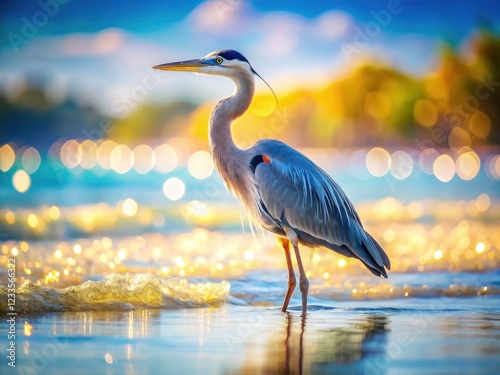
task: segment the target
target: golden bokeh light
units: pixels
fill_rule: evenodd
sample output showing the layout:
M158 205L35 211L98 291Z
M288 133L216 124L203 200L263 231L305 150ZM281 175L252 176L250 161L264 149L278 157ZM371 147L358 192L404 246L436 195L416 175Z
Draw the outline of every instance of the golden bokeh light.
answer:
M22 165L24 169L27 173L32 174L36 172L40 166L41 162L41 158L40 154L35 148L31 147L29 147L29 148L25 150L21 158Z
M480 212L484 212L488 210L491 204L491 201L489 195L485 193L483 193L478 196L476 200L476 205L478 209Z
M489 135L491 131L491 121L489 117L483 112L479 110L475 110L471 115L469 119L469 127L473 134L482 139L486 139Z
M6 144L1 147L0 148L0 170L4 172L7 172L13 165L15 161L15 153L13 149L9 144Z
M153 260L158 260L160 259L162 255L162 251L161 248L157 247L154 247L151 251L151 256Z
M450 148L454 148L469 147L471 146L471 139L468 133L463 129L459 127L454 127L450 132L448 136L448 144Z
M60 216L60 211L58 207L56 206L51 206L48 211L49 217L53 220L58 220Z
M166 197L170 200L172 201L176 201L180 199L184 196L185 192L185 186L184 182L180 179L176 177L173 177L166 180L163 186L163 192Z
M214 165L212 159L210 155L207 151L201 150L192 154L188 161L188 169L190 174L197 179L205 179L209 177L213 173L214 169Z
M388 152L381 148L376 147L372 149L367 153L366 158L366 166L368 170L373 176L377 177L381 177L388 173L391 167L391 158Z
M73 252L78 255L79 254L81 254L82 250L82 246L79 244L75 244L73 247Z
M269 98L264 98L256 96L254 100L250 109L253 114L260 117L266 117L272 114L276 108L276 102L273 97Z
M478 254L483 253L485 250L485 244L482 242L478 242L475 249Z
M23 331L25 336L31 336L32 334L32 332L33 326L28 323L29 322L24 322L24 326Z
M157 172L162 173L168 173L175 169L177 165L178 161L178 156L176 150L171 146L166 144L162 144L154 149L155 157L155 164L154 168Z
M410 155L403 151L397 151L390 155L391 161L390 172L396 179L403 180L409 177L413 170L413 161Z
M479 172L480 168L480 160L476 153L472 151L463 153L458 156L456 163L456 170L457 174L461 179L466 180L471 180L475 178Z
M16 171L12 178L12 182L14 187L18 192L23 193L27 191L30 188L31 184L31 179L29 175L23 170L19 170L17 171Z
M34 213L30 213L27 218L27 224L32 228L34 228L38 226L39 222L38 218Z
M5 214L5 221L9 224L11 225L15 223L16 219L15 213L11 211L7 211Z
M125 215L130 217L134 216L137 212L138 208L138 205L136 201L130 198L126 198L123 202L121 206L122 211Z
M455 163L451 157L447 154L443 154L438 157L434 162L433 167L433 173L440 181L444 182L448 182L452 179L456 172L455 167Z
M432 101L425 99L420 99L415 103L413 112L416 122L421 125L425 127L430 127L434 125L437 121L438 117L438 113L437 109L435 105Z
M149 172L154 168L156 160L156 156L153 149L147 145L143 144L137 146L133 149L134 159L134 163L133 167L135 171L141 174L145 174Z
M110 159L110 163L111 169L120 174L126 173L131 170L134 163L134 155L132 151L128 146L124 145L118 145L111 150Z
M112 169L110 162L110 157L111 153L117 145L117 143L111 140L104 140L98 147L97 152L97 156L96 154L98 164L103 168L103 169L108 170Z

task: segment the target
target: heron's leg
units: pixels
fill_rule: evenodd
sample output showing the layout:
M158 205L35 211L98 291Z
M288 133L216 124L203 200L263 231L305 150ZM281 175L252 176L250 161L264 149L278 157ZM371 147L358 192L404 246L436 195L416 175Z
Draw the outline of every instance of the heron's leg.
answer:
M288 286L286 296L282 308L282 312L286 312L290 299L294 290L296 286L296 279L292 263L289 246L290 242L287 238L278 237L279 242L281 243L284 249L288 270Z
M309 282L306 276L301 259L299 249L298 243L298 239L297 235L292 229L286 228L285 231L290 242L292 243L297 261L299 272L299 287L301 291L302 295L302 313L306 315L307 309L307 299L309 286Z

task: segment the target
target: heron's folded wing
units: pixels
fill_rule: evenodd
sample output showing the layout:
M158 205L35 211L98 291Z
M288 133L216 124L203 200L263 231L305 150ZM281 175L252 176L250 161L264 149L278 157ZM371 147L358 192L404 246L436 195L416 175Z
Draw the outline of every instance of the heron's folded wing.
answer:
M384 263L378 250L364 230L354 207L340 187L336 184L330 176L305 156L282 142L271 140L265 140L257 143L255 148L268 158L269 162L259 164L255 169L255 174L263 201L269 212L276 220L284 221L284 224L335 245L346 245L356 256L369 264L373 262L380 266Z

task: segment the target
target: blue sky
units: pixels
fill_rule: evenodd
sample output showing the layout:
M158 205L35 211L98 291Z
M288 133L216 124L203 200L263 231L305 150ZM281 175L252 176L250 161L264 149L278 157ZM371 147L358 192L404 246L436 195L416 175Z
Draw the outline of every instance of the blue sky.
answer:
M136 92L136 103L143 100L139 86L147 86L143 99L168 100L180 97L213 101L232 90L231 82L215 77L200 78L179 73L151 72L150 66L159 63L202 56L214 50L226 48L237 49L247 57L255 68L278 92L306 84L321 84L328 77L339 76L366 58L374 59L413 74L424 74L435 66L439 47L444 41L461 48L480 23L486 22L498 31L500 22L500 8L495 1L442 1L418 0L385 1L351 0L312 2L297 1L227 0L168 2L164 1L141 2L126 0L121 2L61 0L64 4L49 8L52 13L44 19L40 12L45 12L38 1L10 2L2 5L0 29L0 88L11 93L21 86L26 76L45 77L48 92L61 97L70 92L98 105L103 111L112 114L117 100ZM30 34L26 35L25 19L41 24ZM359 31L372 34L360 39Z

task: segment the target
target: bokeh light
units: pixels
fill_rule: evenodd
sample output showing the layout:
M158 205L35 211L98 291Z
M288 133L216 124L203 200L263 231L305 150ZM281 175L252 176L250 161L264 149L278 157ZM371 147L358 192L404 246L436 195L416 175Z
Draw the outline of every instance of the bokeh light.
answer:
M469 127L473 134L482 139L486 139L489 135L491 131L491 121L489 117L483 112L479 110L475 110L471 115L469 121Z
M178 156L176 150L171 146L166 144L162 144L154 149L155 157L155 164L154 168L157 172L162 173L168 173L175 169L177 165L178 161Z
M489 170L494 179L500 180L500 155L496 155L492 158L491 159L489 165Z
M154 150L150 146L143 144L137 146L133 149L134 159L134 163L133 167L135 171L141 174L145 174L149 172L153 169L155 165L156 157Z
M427 148L422 151L419 156L419 166L421 170L425 173L429 175L433 175L434 174L433 169L434 163L435 161L440 155L438 151L432 148Z
M76 167L81 162L82 158L82 150L79 143L75 140L67 140L61 148L60 153L60 157L61 161L67 168L72 169Z
M413 170L413 161L410 155L403 151L395 151L391 156L391 165L390 170L392 175L397 179L401 180L405 179L410 176Z
M475 152L469 151L459 155L456 161L456 170L457 174L461 179L466 180L471 180L475 178L479 172L481 163L479 158Z
M134 216L137 212L138 208L138 205L136 201L130 198L127 198L122 202L121 207L122 210L125 215L130 217Z
M90 169L94 167L97 163L97 155L98 147L93 141L89 140L85 140L79 145L79 149L78 153L81 154L81 159L80 164L82 168L86 169Z
M450 148L458 148L471 146L471 139L468 133L463 129L459 127L454 127L449 134L448 139L448 144Z
M381 177L387 174L391 167L391 158L388 152L381 148L376 147L370 150L366 156L366 166L368 170L373 176L377 177Z
M184 196L185 190L185 186L184 182L180 179L176 177L173 177L166 180L163 186L163 192L164 194L169 200L176 201L180 199Z
M29 148L25 150L23 154L21 159L22 165L24 169L27 173L32 174L36 172L40 166L41 162L41 158L40 154L35 148L31 147L29 147Z
M98 163L103 169L108 170L112 169L110 160L111 152L117 147L117 143L111 140L105 140L98 146L97 155L97 159Z
M31 179L29 175L23 170L19 170L17 171L16 171L12 178L12 182L14 187L18 192L23 193L27 191L30 188L31 184Z
M132 151L128 146L124 145L117 145L112 149L110 156L110 165L113 170L118 173L121 174L127 173L132 167L134 163L134 155Z
M33 213L30 213L27 218L27 222L30 227L33 228L37 227L39 223L38 217Z
M437 179L443 182L448 182L452 179L455 174L455 164L452 158L448 154L443 154L438 157L434 162L433 167L433 172Z
M416 102L414 106L414 117L417 123L425 127L430 127L434 125L437 121L438 116L438 112L436 106L432 101L425 99L421 99Z
M480 212L484 212L488 210L491 204L491 200L488 194L484 193L478 196L476 200L476 205L478 209Z
M56 206L51 206L48 211L49 217L53 220L58 220L60 216L60 211L58 207Z
M192 176L198 179L205 179L209 177L213 173L214 169L214 165L211 157L209 153L203 150L201 150L192 154L188 161L188 170Z
M4 172L6 172L11 168L15 161L15 153L13 149L9 144L6 144L1 147L0 148L0 170Z

